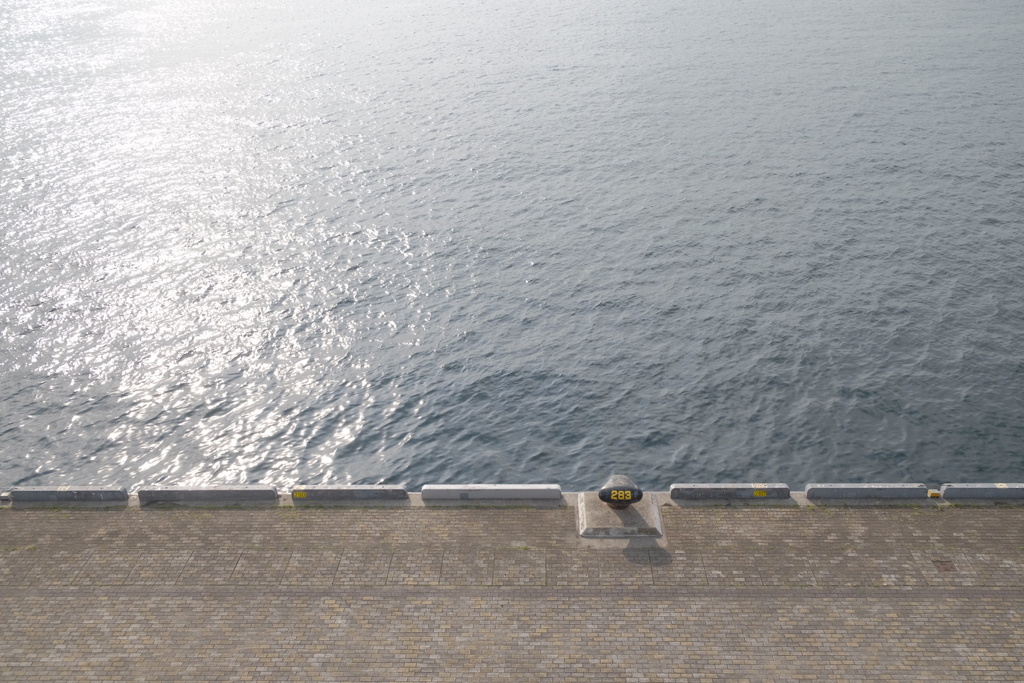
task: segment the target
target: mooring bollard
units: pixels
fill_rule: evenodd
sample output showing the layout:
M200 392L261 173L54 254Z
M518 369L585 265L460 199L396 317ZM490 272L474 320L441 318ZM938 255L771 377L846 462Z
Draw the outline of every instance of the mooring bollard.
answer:
M624 475L613 475L601 488L598 492L598 499L615 509L625 509L634 503L639 502L643 496L642 490L628 477Z

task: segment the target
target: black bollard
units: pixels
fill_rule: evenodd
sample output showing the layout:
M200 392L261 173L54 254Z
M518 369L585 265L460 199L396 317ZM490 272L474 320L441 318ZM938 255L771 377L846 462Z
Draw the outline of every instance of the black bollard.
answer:
M599 499L615 509L625 509L634 503L639 502L643 496L642 490L628 477L624 475L613 475L598 492Z

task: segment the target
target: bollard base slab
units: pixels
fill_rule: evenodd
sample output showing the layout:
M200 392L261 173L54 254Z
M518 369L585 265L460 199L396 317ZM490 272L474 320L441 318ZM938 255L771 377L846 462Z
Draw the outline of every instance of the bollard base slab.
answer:
M597 492L586 492L578 494L577 516L579 535L585 538L626 539L639 537L660 538L663 534L661 516L655 495L649 493L639 502L624 510L615 510L599 499Z

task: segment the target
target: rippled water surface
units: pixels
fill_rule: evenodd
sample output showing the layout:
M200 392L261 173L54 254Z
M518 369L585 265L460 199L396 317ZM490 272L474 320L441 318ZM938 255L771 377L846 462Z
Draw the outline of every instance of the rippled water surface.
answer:
M1016 0L521 0L289 0L1 0L0 5L0 350L0 484L404 483L553 482L579 491L621 470L649 488L678 481L1024 481L1024 6Z

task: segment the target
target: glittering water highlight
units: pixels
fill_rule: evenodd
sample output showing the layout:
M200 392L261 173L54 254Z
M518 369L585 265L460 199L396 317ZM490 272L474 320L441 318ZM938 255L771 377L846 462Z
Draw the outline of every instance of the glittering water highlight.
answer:
M0 14L1 251L0 484L368 483L554 482L578 491L622 470L648 488L680 481L1024 481L1024 281L1024 43L1024 8L1010 0L618 2L251 2L9 0Z

